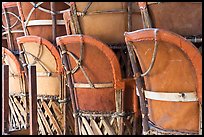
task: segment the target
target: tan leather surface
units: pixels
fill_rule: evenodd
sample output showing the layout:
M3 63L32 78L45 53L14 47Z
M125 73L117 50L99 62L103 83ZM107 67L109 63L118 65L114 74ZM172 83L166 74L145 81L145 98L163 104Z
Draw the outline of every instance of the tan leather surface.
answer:
M147 7L149 11L150 17L152 20L154 29L155 28L159 28L167 30L172 31L183 36L187 36L202 35L202 3L197 2L162 2L158 4L152 4L147 6Z
M50 41L54 41L52 39L52 26L29 26L31 27L27 27L30 35L34 35L42 37ZM51 15L51 14L44 12L38 9L35 9L35 10L32 15L31 14L30 20L52 20ZM20 2L20 4L18 4L18 6L21 5L21 8L23 15L20 16L22 17L23 16L23 18L27 19L29 13L33 7L30 3L31 2ZM69 8L70 7L63 2L56 2L56 7L55 5L56 11L64 10ZM61 36L66 34L66 30L64 25L59 25L55 28L57 28L56 32L57 36ZM46 9L50 10L50 2L45 2L40 6ZM57 14L56 17L56 19L61 20L63 20L62 14ZM36 1L35 3L37 3Z
M61 77L62 67L59 54L56 48L48 41L42 38L35 36L23 36L25 37L20 37L18 38L18 42L19 44L22 43L24 47L26 52L30 53L31 54L26 54L29 62L29 64L33 64L36 66L37 78L37 94L40 95L59 95L59 92L61 92ZM44 72L44 74L47 74L46 71L51 72L56 74L50 77L45 75L43 76L37 76L41 73ZM32 56L38 57L38 58L40 61L40 63L33 60L36 59ZM41 43L42 47L42 50L39 50L40 46ZM46 68L46 70L43 67L41 64L43 64ZM33 56L29 55L32 54ZM39 53L39 57L38 55Z
M10 12L18 16L19 16L18 8L17 7L16 2L9 2L2 4L3 7L4 5L8 13L9 12ZM13 39L14 43L14 49L10 49L13 50L18 50L18 48L16 38L24 35L22 34L24 33L12 33L12 37L11 38ZM9 21L11 26L14 25L14 24L18 19L14 16L10 14L8 14ZM23 30L22 27L22 25L20 21L18 21L16 25L12 28L10 29L13 30ZM6 20L5 22L5 17L6 16L2 15L2 26L3 24L6 28L7 27ZM11 47L9 46L8 46L9 48ZM3 10L2 11L3 13Z
M99 83L107 83L112 82L115 86L112 88L93 89L89 88L85 89L79 88L75 88L76 92L77 103L80 105L78 106L80 110L90 111L111 112L115 112L115 91L117 88L120 89L116 83L121 81L121 73L119 63L117 59L117 58L113 52L108 46L97 40L88 36L83 36L84 48L83 56L82 65L85 71L92 83L96 84ZM71 52L77 57L79 58L80 54L80 35L71 35L63 37L57 39L58 46L59 45L66 45L66 49ZM80 69L73 74L73 78L75 83L87 83L88 85L88 82ZM74 68L76 64L72 57L70 57L71 65L72 70ZM124 90L124 88L120 88L123 90Z
M124 33L128 28L128 24L127 26L128 21L127 12L125 13L104 13L93 15L86 15L83 17L79 17L79 20L82 31L82 34L84 34L92 36L108 44L120 43L124 43ZM89 12L101 10L125 9L127 9L127 2L93 2L89 9L88 9L87 13ZM136 4L132 4L133 10L139 12L132 15L133 18L132 23L132 30L142 29L142 21L140 18L140 13L139 8L134 5ZM86 6L88 2L76 2L76 7L78 12L79 10L81 13Z
M17 93L23 92L22 91L20 85L20 79L22 70L19 62L13 53L7 49L3 47L2 48L2 56L6 57L2 60L2 64L6 64L9 65L9 90L10 94Z
M144 77L145 83L145 89L154 91L159 92L189 92L196 91L198 96L201 96L202 101L202 87L200 84L202 72L197 67L202 68L201 63L202 59L200 54L198 50L191 43L186 41L178 35L163 30L159 30L157 40L158 38L158 50L154 66L148 75ZM174 102L160 101L152 100L148 99L148 106L149 116L150 120L154 122L157 126L165 129L183 131L198 131L199 115L198 102ZM153 29L136 32L129 37L127 33L126 41L133 39L134 43L134 49L137 56L143 72L145 72L149 66L151 61L153 51L154 41ZM197 65L194 65L196 61Z
M29 47L29 46L34 46L32 47L38 49L37 51L31 49L33 48L29 49L36 54L37 54L39 50L39 46L42 45L43 45L43 46L47 52L43 53L46 54L51 54L48 56L51 56L52 55L55 60L56 66L54 67L57 72L60 73L62 72L62 65L59 53L55 46L52 43L45 39L41 37L37 36L36 36L30 35L32 36L28 36L18 37L17 39L17 43L19 44L23 44L28 43L28 49ZM48 61L44 61L47 62L51 61L50 60L48 57ZM29 44L29 43L33 43L30 45ZM47 56L49 55L45 55L45 57ZM47 63L48 66L49 63ZM54 66L50 67L51 68Z

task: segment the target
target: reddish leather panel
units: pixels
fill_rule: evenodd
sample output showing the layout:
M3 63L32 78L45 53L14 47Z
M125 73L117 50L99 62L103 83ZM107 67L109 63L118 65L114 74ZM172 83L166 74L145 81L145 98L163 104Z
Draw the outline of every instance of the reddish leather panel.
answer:
M137 95L136 94L136 83L135 79L131 78L127 78L129 79L124 79L125 84L124 99L124 108L126 112L133 112L138 116L140 111L139 106L139 99Z
M30 35L36 35L44 38L50 41L54 41L52 39L52 28L51 24L50 26L42 25L44 26L38 25L40 26L28 26L27 28L29 32ZM27 18L30 12L33 7L30 3L31 2L17 2L18 7L20 16L23 22L24 21L27 19ZM36 8L34 12L32 14L30 18L30 20L52 20L51 15L51 14L44 12ZM66 34L66 30L64 25L57 25L56 30L56 32L57 36L61 36ZM55 5L56 11L59 11L64 10L69 8L69 6L65 4L63 3L65 2L56 2L56 7ZM44 3L40 5L42 7L46 9L50 10L50 2L44 2ZM57 20L63 20L63 15L61 14L57 14L56 17ZM35 2L33 3L37 3L39 2Z
M198 93L197 94L199 102L176 102L160 101L148 99L148 106L149 116L150 120L154 122L157 126L164 129L182 131L189 131L198 132L199 114L199 103L203 104L202 103L202 62L202 57L200 53L196 47L191 43L180 36L174 33L160 29L159 29L156 37L158 42L158 49L155 62L153 67L149 74L144 77L145 83L145 89L157 92L190 92L194 91ZM147 70L150 64L154 47L154 29L144 29L125 34L126 42L133 41L134 46L134 50L138 58L143 72Z
M122 81L120 67L117 58L113 52L108 46L101 42L89 36L84 35L70 35L57 38L57 45L65 45L67 50L73 53L76 57L80 58L80 48L81 36L83 40L83 56L82 65L85 71L91 82L95 84L99 83L107 83L112 82L114 86L113 88L103 88L99 89L87 88L86 89L80 88L75 88L76 92L77 103L80 110L89 111L113 112L115 112L115 94L116 90L120 89L124 92L124 85ZM73 78L75 83L84 83L88 84L87 80L80 69L73 74ZM69 56L72 68L72 69L77 65L73 58Z
M153 4L147 5L147 6L153 25L154 28L159 28L167 30L174 32L183 36L191 36L202 35L202 3L200 2L162 2L158 4Z

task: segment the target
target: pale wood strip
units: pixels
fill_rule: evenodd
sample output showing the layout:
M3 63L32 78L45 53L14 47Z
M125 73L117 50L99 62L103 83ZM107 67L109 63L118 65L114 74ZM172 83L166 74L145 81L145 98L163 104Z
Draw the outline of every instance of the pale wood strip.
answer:
M54 100L53 102L52 100L52 104L51 104L57 119L59 121L62 123L64 122L62 121L63 119L63 114L59 108L59 107Z
M108 134L107 133L105 129L104 127L103 129L103 121L101 119L105 118L102 116L100 118L99 127L101 130L103 134L104 135Z
M85 119L87 118L81 117L82 119L83 124L84 124L86 129L88 133L88 135L94 135L94 133L91 128L87 120Z
M12 115L13 113L15 123L17 127L20 127L20 123L17 117L12 104L9 98L9 104Z
M37 121L38 119L39 131L43 134L41 135L46 135L46 132L43 126L43 124L39 115L39 112L38 114L38 118Z
M99 128L101 129L103 124L101 120L102 119L105 117L100 117Z
M81 129L80 127L81 135L88 135L87 131L85 129L81 120L79 118L80 123L81 127L80 125Z
M55 126L54 128L53 124L51 124L51 130L54 131L55 131Z
M47 105L50 109L53 101L51 100L50 100L49 101Z
M20 121L21 127L23 125L24 128L25 126L25 122L21 114L18 109L18 108L12 98L11 96L10 99L10 100L13 105L14 110L16 113Z
M43 113L43 111L42 111L40 106L39 103L37 103L38 107L38 112L39 116L41 119L45 127L47 132L48 132L48 135L53 135L52 130L51 132L50 126L47 121Z
M15 98L14 97L14 101L18 107L20 111L24 117L25 120L27 115L27 114L25 110L18 100Z
M48 115L47 111L44 112L45 117L49 116ZM42 106L42 101L44 100L41 100L41 104ZM46 103L46 102L45 101L45 103Z
M118 131L118 126L116 118L112 117L110 119L110 123L112 127Z
M25 110L25 111L28 115L29 112L29 109L27 105L26 98L27 97L22 97L20 101L21 102L23 102L23 106Z
M52 113L45 102L43 101L42 100L42 104L50 119L51 123L53 123L53 125L55 128L57 132L57 134L61 135L62 133L62 132L56 120L52 114Z
M109 135L116 135L116 134L114 130L109 124L105 118L104 118L100 120L102 121L102 122L105 128L105 129Z
M9 124L9 128L12 129L12 127L16 127L16 125L13 114L11 112L10 114L10 118L9 116L10 119L9 120L11 124Z
M95 135L103 135L98 125L93 118L90 118L90 124L92 128Z
M118 131L117 127L117 123L116 121L115 123L116 119L117 118L111 117L109 121L111 122L109 122L111 126L112 125L114 124L116 129L115 128L116 132ZM104 130L104 133L105 135L108 134L107 130Z

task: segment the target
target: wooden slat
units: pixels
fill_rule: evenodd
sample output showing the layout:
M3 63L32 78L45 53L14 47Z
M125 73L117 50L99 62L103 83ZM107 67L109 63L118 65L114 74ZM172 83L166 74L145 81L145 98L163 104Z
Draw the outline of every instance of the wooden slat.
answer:
M44 114L46 118L48 115L47 111L44 112ZM41 102L41 105L42 105L42 102ZM42 101L42 100L41 100Z
M57 132L58 135L61 135L62 133L62 132L56 120L52 114L52 113L45 102L43 101L42 100L42 104L49 117L51 122L55 128Z
M89 124L87 120L85 119L87 118L81 117L82 119L83 124L84 124L87 131L89 135L94 135L94 133Z
M18 107L18 108L24 117L25 120L27 115L27 114L25 110L17 99L14 97L14 101L15 103Z
M16 113L19 120L20 120L21 126L22 128L22 124L25 128L25 122L22 116L17 107L12 98L11 96L10 99L10 100L13 105L14 110Z
M118 128L116 118L112 117L110 119L110 125L118 131Z
M38 119L39 131L43 134L41 135L46 135L46 132L43 126L43 124L39 115L38 113Z
M26 121L26 126L28 126L29 122L29 116L28 118L29 110L29 103L28 105L29 101L28 103L28 97L27 96L23 96L22 98L21 96L22 103L23 101L23 106L25 110L26 114L27 112ZM25 83L25 82L24 81L24 83ZM26 92L26 94L27 94L27 93Z
M56 119L62 123L63 123L63 114L60 110L58 106L55 101L51 101L53 102L51 103L55 116L56 114Z
M102 119L104 118L102 117L100 117L100 119L99 126L101 130L103 124L101 120Z
M17 127L20 127L20 123L15 112L12 104L9 98L9 105L11 112L12 113Z
M29 110L27 106L27 102L26 99L27 101L26 97L22 97L20 102L24 103L23 104L24 110L25 108L26 113L29 113Z
M116 132L117 134L118 128L117 130L117 125L116 118L112 117L111 117L109 121L110 124L113 128L113 124ZM108 134L106 129L105 131L104 129L104 134ZM108 117L108 119L109 119L109 118Z
M55 131L55 126L54 128L53 124L51 124L51 129L54 133Z
M93 118L90 118L90 124L92 128L95 135L103 135L98 125Z
M50 126L47 121L45 117L41 108L40 107L39 103L37 103L38 107L38 112L39 116L41 119L43 123L45 128L46 128L46 130L48 133L48 135L53 135L52 130L51 132Z
M10 119L9 120L11 124L10 123L9 127L11 130L13 125L15 127L16 126L15 123L14 117L12 113L10 113L10 118L9 116Z
M102 122L105 128L105 129L109 135L116 135L115 131L113 129L109 124L105 118L104 118L100 120L102 121Z
M87 131L85 129L83 124L81 120L79 120L80 122L80 130L82 135L88 135Z

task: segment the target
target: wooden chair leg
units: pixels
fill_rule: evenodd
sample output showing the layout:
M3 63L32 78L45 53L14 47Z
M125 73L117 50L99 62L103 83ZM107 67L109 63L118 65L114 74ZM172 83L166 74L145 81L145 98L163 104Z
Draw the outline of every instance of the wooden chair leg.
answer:
M30 66L28 67L29 73L29 103L30 119L30 135L36 135L38 134L38 130L37 115L37 86L36 71L36 66Z
M2 80L2 93L3 91L2 96L2 134L8 134L9 130L9 66L7 65L2 65L2 75L3 73Z

